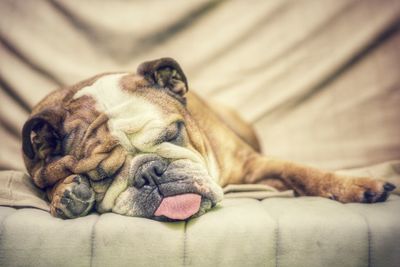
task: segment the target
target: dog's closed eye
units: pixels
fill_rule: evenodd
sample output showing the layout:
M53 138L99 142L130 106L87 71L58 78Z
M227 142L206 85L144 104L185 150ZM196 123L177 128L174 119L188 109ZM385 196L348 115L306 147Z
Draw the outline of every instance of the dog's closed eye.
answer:
M182 133L184 126L184 122L182 121L176 121L168 126L163 133L162 137L160 141L163 142L168 142L179 145L180 144L181 144L183 140L183 137Z

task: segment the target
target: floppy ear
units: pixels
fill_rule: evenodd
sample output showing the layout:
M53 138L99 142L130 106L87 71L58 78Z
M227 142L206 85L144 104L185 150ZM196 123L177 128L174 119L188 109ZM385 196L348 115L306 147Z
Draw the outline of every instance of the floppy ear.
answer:
M161 87L167 88L173 93L181 97L185 95L188 90L188 85L186 77L178 63L174 59L170 58L163 58L155 60L145 62L139 65L137 73L143 76L150 82L154 85L157 85Z
M63 155L62 141L63 139L63 130L62 125L64 118L65 111L60 107L53 108L47 108L36 114L30 117L23 127L22 134L22 148L26 167L34 182L38 187L43 188L50 185L54 185L58 181L66 177L71 174L71 167L74 163L73 157L68 155Z
M62 115L59 108L48 108L30 117L23 127L22 132L22 147L24 155L31 160L44 160L51 156L58 155L61 151L61 141L62 141L60 132L61 128Z

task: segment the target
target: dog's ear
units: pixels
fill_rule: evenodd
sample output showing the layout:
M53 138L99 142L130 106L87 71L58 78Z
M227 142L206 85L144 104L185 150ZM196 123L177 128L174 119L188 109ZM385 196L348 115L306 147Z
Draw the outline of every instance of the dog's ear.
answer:
M61 128L63 117L63 113L61 108L48 108L30 117L23 127L22 132L22 149L25 156L29 161L49 160L51 156L55 156L61 153L61 144L62 140L61 135Z
M139 65L137 72L140 75L144 76L148 81L154 85L157 85L161 87L168 88L170 91L178 96L183 97L188 90L188 85L186 77L180 66L174 59L170 58L162 58L157 60L149 61L145 62Z
M24 125L22 131L22 144L23 156L26 167L34 182L39 188L44 188L71 174L65 167L63 164L58 164L55 162L62 161L63 155L62 143L63 137L63 132L62 123L64 119L65 110L60 107L48 107L41 111L33 114Z

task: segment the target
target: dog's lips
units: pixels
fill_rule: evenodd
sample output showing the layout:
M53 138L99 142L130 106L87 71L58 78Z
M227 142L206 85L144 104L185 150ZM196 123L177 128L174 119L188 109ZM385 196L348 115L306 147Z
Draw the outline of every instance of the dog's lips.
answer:
M182 194L163 198L159 206L155 212L153 216L164 216L170 219L179 220L184 220L195 214L199 211L201 202L201 196L197 194L188 193L186 194Z

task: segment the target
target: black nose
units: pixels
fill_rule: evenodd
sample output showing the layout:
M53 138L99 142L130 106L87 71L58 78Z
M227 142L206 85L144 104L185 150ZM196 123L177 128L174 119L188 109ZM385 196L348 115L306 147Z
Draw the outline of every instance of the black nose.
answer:
M135 182L134 180L133 186L139 189L143 187L144 186L149 185L153 186L159 184L162 175L165 171L167 168L168 163L162 160L155 160L153 161L147 162L141 165L136 173L135 178Z

